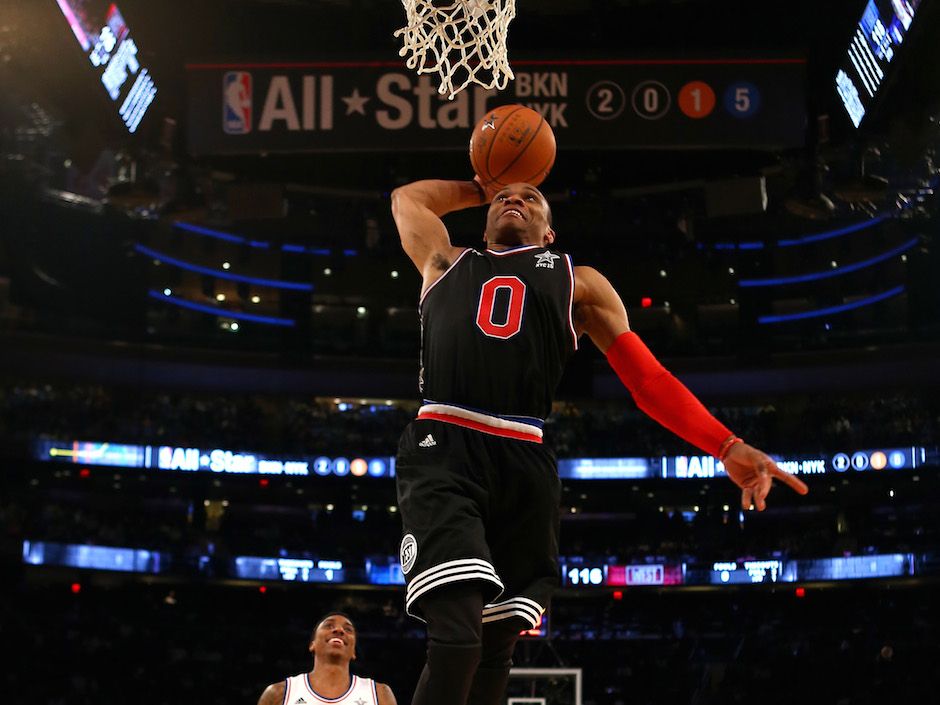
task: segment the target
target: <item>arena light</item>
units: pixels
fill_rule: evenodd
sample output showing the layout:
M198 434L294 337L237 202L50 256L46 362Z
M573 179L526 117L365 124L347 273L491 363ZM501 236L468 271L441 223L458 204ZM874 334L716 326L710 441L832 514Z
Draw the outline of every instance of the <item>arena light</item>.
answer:
M919 239L915 237L910 239L898 246L873 257L845 265L840 267L836 261L831 261L829 270L824 270L786 277L776 277L745 279L739 281L739 285L744 288L772 286L801 283L825 279L850 273L887 261L900 254L913 248L919 243Z
M168 297L152 289L147 295L151 298L180 307L209 314L269 325L292 327L296 325L296 321L291 319L250 314L240 312L223 310L215 307L172 296Z
M222 279L261 286L268 286L274 288L303 291L313 291L313 285L306 282L294 282L239 275L228 272L181 260L138 243L132 247L135 251L152 259L181 269Z
M769 324L832 315L860 308L883 301L903 293L905 289L903 284L882 292L853 302L840 305L790 314L758 316L758 324Z

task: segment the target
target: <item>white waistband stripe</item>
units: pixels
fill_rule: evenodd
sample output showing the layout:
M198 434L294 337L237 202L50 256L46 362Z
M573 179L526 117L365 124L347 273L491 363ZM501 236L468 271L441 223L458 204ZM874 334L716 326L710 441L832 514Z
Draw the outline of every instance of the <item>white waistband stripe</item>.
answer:
M497 429L501 429L518 433L533 435L541 439L543 435L542 429L535 425L517 421L513 421L487 414L468 410L460 407L444 404L426 404L421 406L418 413L420 417L421 413L442 414L467 420Z

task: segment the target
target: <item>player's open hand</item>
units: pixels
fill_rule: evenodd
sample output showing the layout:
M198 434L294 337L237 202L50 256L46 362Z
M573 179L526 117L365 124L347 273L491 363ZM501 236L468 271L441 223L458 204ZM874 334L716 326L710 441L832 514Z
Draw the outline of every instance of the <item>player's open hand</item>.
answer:
M771 489L774 478L780 480L801 495L807 494L809 490L806 484L794 476L780 469L772 459L761 451L745 443L736 443L730 449L724 461L725 469L730 479L742 489L741 504L743 509L748 510L753 506L759 511L766 509L766 499Z

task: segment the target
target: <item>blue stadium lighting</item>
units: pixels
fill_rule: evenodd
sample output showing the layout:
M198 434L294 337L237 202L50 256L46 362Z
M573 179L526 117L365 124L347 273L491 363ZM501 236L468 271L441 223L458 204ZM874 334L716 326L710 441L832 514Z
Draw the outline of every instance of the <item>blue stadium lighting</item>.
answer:
M787 247L796 246L828 240L873 227L887 220L890 216L885 213L870 220L836 229L794 238L787 238L776 241L773 245L777 247ZM717 243L712 246L714 250L757 250L765 248L764 242L750 241L738 243L724 242Z
M148 291L149 297L165 303L170 303L176 306L217 316L251 322L286 327L292 327L296 325L296 321L292 319L273 317L230 311L180 298L175 296L168 296L155 290Z
M176 220L173 224L174 228L217 239L238 244L246 244L252 248L263 249L271 249L271 241L249 240L244 237L222 231L191 224ZM281 245L281 251L295 253L306 253L318 256L328 256L332 253L329 248L315 247L308 247L301 245L288 243ZM349 257L358 255L358 251L354 249L343 249L343 255Z
M180 260L140 244L135 244L134 249L138 252L158 261L190 271L211 276L222 279L276 288L303 291L313 291L313 284L298 282L289 282L280 280L266 279L234 274L223 270L217 270Z
M757 322L761 324L769 324L832 315L868 306L896 296L903 292L905 288L902 284L881 293L846 304L790 314L760 316Z
M206 236L224 241L242 244L246 242L245 238L240 236L225 232L191 224L177 221L172 224L174 228Z
M918 238L913 238L898 246L868 259L831 269L786 277L780 277L749 279L743 279L739 281L739 285L744 288L773 286L807 282L825 279L850 273L886 261L911 249L918 244Z
M838 237L860 231L877 225L888 219L888 215L882 214L870 220L841 228L812 235L809 235L797 238L780 240L776 243L780 247L785 247L801 245L821 241Z

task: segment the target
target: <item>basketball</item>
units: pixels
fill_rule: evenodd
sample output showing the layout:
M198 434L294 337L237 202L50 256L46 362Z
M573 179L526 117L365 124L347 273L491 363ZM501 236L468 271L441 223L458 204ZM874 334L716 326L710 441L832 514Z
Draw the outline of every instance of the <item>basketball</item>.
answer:
M512 183L523 182L536 186L544 180L553 166L556 154L556 144L552 129L538 112L519 104L513 104L498 107L489 111L474 128L470 143L470 159L473 170L485 184L502 187Z

